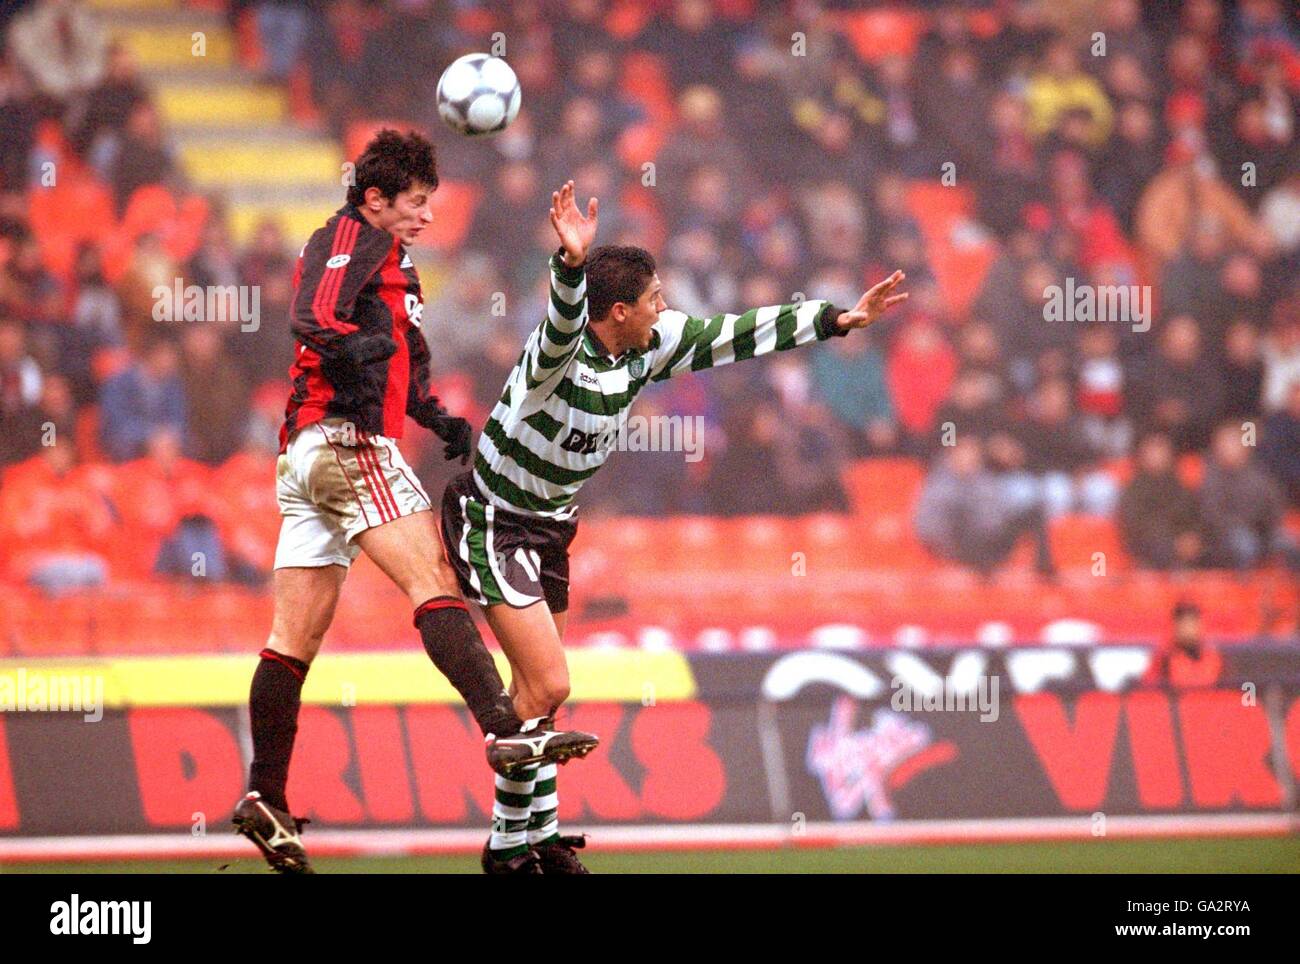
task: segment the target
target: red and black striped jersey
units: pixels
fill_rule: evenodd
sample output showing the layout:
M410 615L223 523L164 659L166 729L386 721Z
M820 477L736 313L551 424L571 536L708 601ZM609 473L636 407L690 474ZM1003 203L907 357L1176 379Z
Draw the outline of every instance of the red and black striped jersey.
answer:
M357 432L401 438L408 413L422 423L443 411L429 391L429 350L420 329L423 306L419 279L407 251L396 237L366 221L354 205L342 207L305 245L296 263L290 323L296 340L296 357L289 371L292 387L280 436L282 453L294 431L325 418L342 417L354 423Z

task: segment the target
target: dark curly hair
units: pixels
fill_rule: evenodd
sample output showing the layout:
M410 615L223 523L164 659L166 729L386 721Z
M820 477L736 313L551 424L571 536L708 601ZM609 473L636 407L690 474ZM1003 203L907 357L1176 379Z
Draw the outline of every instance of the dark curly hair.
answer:
M348 188L347 202L358 206L364 203L365 190L375 186L389 202L416 183L427 185L433 191L439 184L434 146L429 140L413 130L403 134L391 129L382 129L367 145L356 163L354 183Z
M603 320L616 302L633 303L644 293L657 269L653 256L644 249L636 246L604 245L596 248L589 254L585 264L589 318L595 321Z

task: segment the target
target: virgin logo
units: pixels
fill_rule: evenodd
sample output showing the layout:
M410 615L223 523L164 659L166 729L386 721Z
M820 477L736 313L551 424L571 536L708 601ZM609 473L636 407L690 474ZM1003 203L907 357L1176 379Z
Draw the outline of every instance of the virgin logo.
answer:
M865 808L873 819L889 819L896 815L889 796L890 776L900 764L919 753L931 743L931 728L883 708L877 709L868 728L856 731L852 729L855 706L853 699L841 697L835 701L828 724L814 726L810 734L806 761L808 770L820 780L833 818L842 820L854 818Z

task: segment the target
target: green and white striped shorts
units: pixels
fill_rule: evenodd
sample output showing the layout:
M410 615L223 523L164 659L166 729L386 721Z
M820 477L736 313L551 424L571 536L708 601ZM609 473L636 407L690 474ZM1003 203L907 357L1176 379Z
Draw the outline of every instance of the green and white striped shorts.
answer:
M442 506L442 535L447 556L457 575L464 597L485 607L503 604L522 609L544 600L553 614L568 610L569 570L568 549L577 531L577 521L530 518L492 505L481 496L470 472L466 472L453 479L444 491Z

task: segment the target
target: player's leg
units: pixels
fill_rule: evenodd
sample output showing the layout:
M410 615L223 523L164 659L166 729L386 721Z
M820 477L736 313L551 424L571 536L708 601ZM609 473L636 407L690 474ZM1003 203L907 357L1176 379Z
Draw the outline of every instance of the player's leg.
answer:
M250 839L261 851L272 868L282 873L312 873L300 836L302 821L292 817L285 790L301 704L301 691L309 667L332 620L347 568L333 564L319 567L292 567L277 569L274 574L274 613L272 630L250 687L249 709L253 751L248 792L236 807L233 818L237 831Z
M544 599L519 609L502 603L484 608L488 623L506 655L513 670L512 688L516 708L522 717L551 717L569 695L569 676L566 658L556 623Z
M524 550L531 531L519 517L497 512L479 500L468 472L449 483L442 500L441 533L445 554L443 561L452 568L460 590L470 599L486 609L499 605L527 607L543 598L540 570ZM508 764L529 765L547 760L560 761L587 755L599 742L593 734L556 731L548 728L549 706L542 700L525 697L511 702L526 724L520 734L494 742L490 754L496 754L495 769ZM512 675L516 687L530 675L514 665ZM554 635L553 623L545 622L547 631Z
M535 778L528 827L528 841L531 848L538 854L544 874L584 874L589 872L581 862L575 851L585 846L585 835L561 835L558 814L558 766L552 762L539 765ZM567 622L567 611L551 612L556 632L562 643ZM553 591L549 605L561 604ZM562 602L567 605L567 591Z
M305 482L312 463L311 439L297 433L277 463L277 496L283 520L277 544L273 582L274 606L272 629L250 686L249 709L253 750L248 793L237 805L233 818L237 831L249 838L261 851L273 868L282 873L311 873L300 838L301 822L290 816L286 786L306 675L333 617L346 572L356 553L334 515L322 509L311 497Z
M545 873L545 858L552 856L549 849L538 852L534 844L541 841L549 842L550 833L545 830L556 815L555 781L558 765L552 761L533 766L513 768L507 775L499 775L495 782L492 833L484 849L482 864L486 873L534 873L539 863ZM513 699L518 695L519 669L512 664L509 692ZM553 613L552 618L558 635L562 638L567 617L565 613ZM508 870L510 858L523 854L525 849L532 852L528 861L517 861L520 866Z
M485 735L515 735L522 728L499 674L459 594L454 573L444 560L432 503L392 439L357 432L347 421L327 420L309 427L312 458L307 484L312 503L331 508L345 532L351 552L364 551L411 601L414 625L431 660L459 692ZM490 741L488 749L490 759L495 747Z
M503 603L485 608L488 621L512 668L511 692L519 715L529 717L551 717L568 695L568 673L563 650L555 623L544 600L519 610ZM516 768L495 776L491 834L483 855L483 869L489 873L532 873L539 859L531 849L532 804L540 768L554 773L555 762Z
M414 610L414 622L428 656L461 695L484 734L503 736L516 734L523 724L506 692L505 685L461 597L453 571L443 558L434 515L431 511L418 511L357 534L356 543L407 596Z
M274 609L272 629L251 683L249 707L254 757L250 769L249 790L258 792L271 806L289 811L285 790L300 706L300 696L307 672L331 623L347 570L341 565L313 567L289 567L275 570L273 577Z

